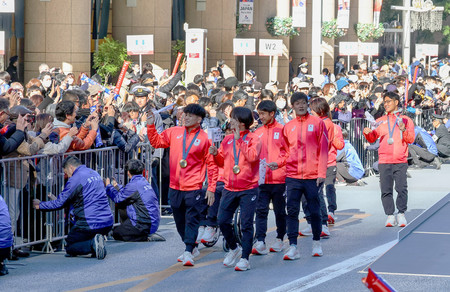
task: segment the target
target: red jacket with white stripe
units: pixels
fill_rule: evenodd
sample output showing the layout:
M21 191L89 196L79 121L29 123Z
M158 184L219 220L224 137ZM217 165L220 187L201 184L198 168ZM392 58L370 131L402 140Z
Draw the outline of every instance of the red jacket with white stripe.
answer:
M227 135L222 142L217 155L213 158L219 167L223 166L224 170L224 177L225 189L230 191L237 192L252 189L258 187L260 155L261 149L261 143L257 135L246 130L240 132L240 138L236 142L236 150L237 154L240 152L238 164L240 168L240 174L233 174L233 168L235 164L233 146L234 135ZM247 134L244 141L243 136Z
M274 162L278 163L278 169L274 171L267 167L265 179L265 184L284 184L286 176L286 170L285 166L287 157L287 147L286 142L283 137L283 126L274 120L272 123L263 126L257 129L255 133L261 141L261 148L260 159L266 159L267 164Z
M397 115L389 113L389 114L383 116L376 120L376 122L382 122L379 126L369 134L364 134L368 142L373 143L380 137L379 158L379 164L388 164L407 163L408 151L408 144L413 143L415 138L414 125L412 121L409 117L402 115L398 116L398 119L402 121L405 125L406 129L403 133L399 128L398 124L396 123ZM391 145L388 144L389 135L388 122L388 118L390 122L391 131L395 123L393 134L394 143Z
M329 148L328 157L327 167L336 166L336 164L337 150L341 150L344 148L345 144L342 134L342 131L339 125L333 123L330 119L326 117L322 117L322 121L323 119L327 128L328 137L330 144Z
M166 148L170 147L169 159L170 171L170 188L182 191L192 191L201 189L205 180L206 169L208 172L208 191L215 192L218 175L218 169L214 162L213 156L209 154L209 148L212 144L208 137L207 133L200 129L199 127L187 133L186 142L186 148L188 148L192 140L198 131L201 131L189 152L186 159L187 163L187 167L182 169L179 163L182 159L183 147L183 138L186 127L172 127L158 134L154 125L147 125L148 138L151 144L154 148Z
M298 117L286 124L283 130L283 135L288 147L288 158L286 164L286 176L290 178L301 179L309 179L326 178L327 163L328 157L328 140L326 128L324 122L319 118L311 115L307 113L305 116Z

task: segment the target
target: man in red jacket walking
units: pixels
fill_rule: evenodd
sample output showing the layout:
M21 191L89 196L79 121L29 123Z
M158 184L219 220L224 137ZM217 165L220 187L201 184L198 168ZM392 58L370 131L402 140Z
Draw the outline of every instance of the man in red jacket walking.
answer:
M300 257L297 245L298 228L299 224L298 218L301 198L305 195L309 211L311 215L311 221L313 236L313 241L312 256L322 256L323 254L320 242L320 237L322 230L319 196L319 186L325 181L327 169L328 153L328 142L327 131L324 123L320 118L313 116L308 113L308 97L303 93L295 92L291 98L291 103L297 117L284 126L283 135L288 147L288 158L286 164L287 210L287 229L290 246L284 256L284 260L294 260Z
M269 249L266 247L265 240L267 229L267 221L269 210L269 204L272 200L276 220L277 232L276 242L270 248L270 252L278 252L282 251L283 245L283 239L286 232L286 196L285 187L286 171L285 167L287 146L283 136L283 125L279 124L275 119L275 115L277 111L277 106L273 101L267 100L260 102L257 108L259 117L264 126L257 129L255 133L261 141L261 148L260 159L264 159L267 165L264 183L259 186L259 196L257 200L256 215L256 235L257 241L254 245L252 251L253 254L263 255L268 253Z
M406 116L399 114L398 108L400 100L399 95L393 92L387 92L384 96L384 106L387 114L376 120L381 124L375 129L365 128L363 131L364 135L369 143L373 143L380 137L379 158L379 164L381 195L382 202L387 219L385 225L387 227L392 227L397 224L401 227L406 226L407 222L404 214L407 209L407 200L408 196L406 171L407 171L408 144L413 143L415 138L414 125L411 119ZM394 215L395 207L393 197L393 191L394 181L397 194L396 205L398 210L397 221Z
M206 114L205 110L197 104L191 104L184 108L184 127L172 127L158 134L154 124L154 117L151 111L147 122L148 137L152 146L156 148L166 148L170 147L170 182L169 197L178 233L179 233L186 246L185 251L178 259L186 266L194 266L194 257L199 254L195 246L200 220L201 212L203 208L202 203L202 186L205 179L206 170L208 173L208 189L206 193L206 197L210 206L213 204L218 172L213 158L208 152L211 142L208 138L208 134L200 128L201 123Z

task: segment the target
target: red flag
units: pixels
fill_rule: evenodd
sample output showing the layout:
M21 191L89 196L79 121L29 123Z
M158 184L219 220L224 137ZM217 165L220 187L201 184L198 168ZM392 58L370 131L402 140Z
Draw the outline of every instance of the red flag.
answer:
M181 59L183 55L183 53L179 52L178 53L177 59L172 72L172 76L175 76L176 72L177 73L179 65L180 65Z
M395 289L394 289L385 281L369 268L367 277L363 278L362 281L369 290L376 292L395 292Z
M130 63L129 61L124 61L124 63L119 76L116 86L114 90L115 95L116 94L119 94L120 90L121 87L127 71L128 67Z

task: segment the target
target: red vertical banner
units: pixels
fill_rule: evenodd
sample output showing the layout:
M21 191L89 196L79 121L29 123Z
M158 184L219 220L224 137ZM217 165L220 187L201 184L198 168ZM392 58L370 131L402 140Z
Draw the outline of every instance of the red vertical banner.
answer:
M125 77L125 75L129 66L129 64L132 62L126 61L125 60L119 76L116 86L114 90L115 95L116 94L119 94L121 86Z
M379 25L381 9L382 9L382 0L375 0L374 7L374 15L373 20L374 18L374 23L375 25Z

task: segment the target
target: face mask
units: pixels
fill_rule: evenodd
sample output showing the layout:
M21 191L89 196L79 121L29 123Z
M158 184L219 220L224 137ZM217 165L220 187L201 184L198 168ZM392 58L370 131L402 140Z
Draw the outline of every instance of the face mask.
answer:
M286 106L286 100L282 99L278 99L276 102L276 105L278 109L284 109Z
M53 81L49 80L46 80L48 81L43 81L42 83L43 87L48 88L51 86L51 82Z
M74 80L75 79L68 79L68 84L71 85L73 84Z

